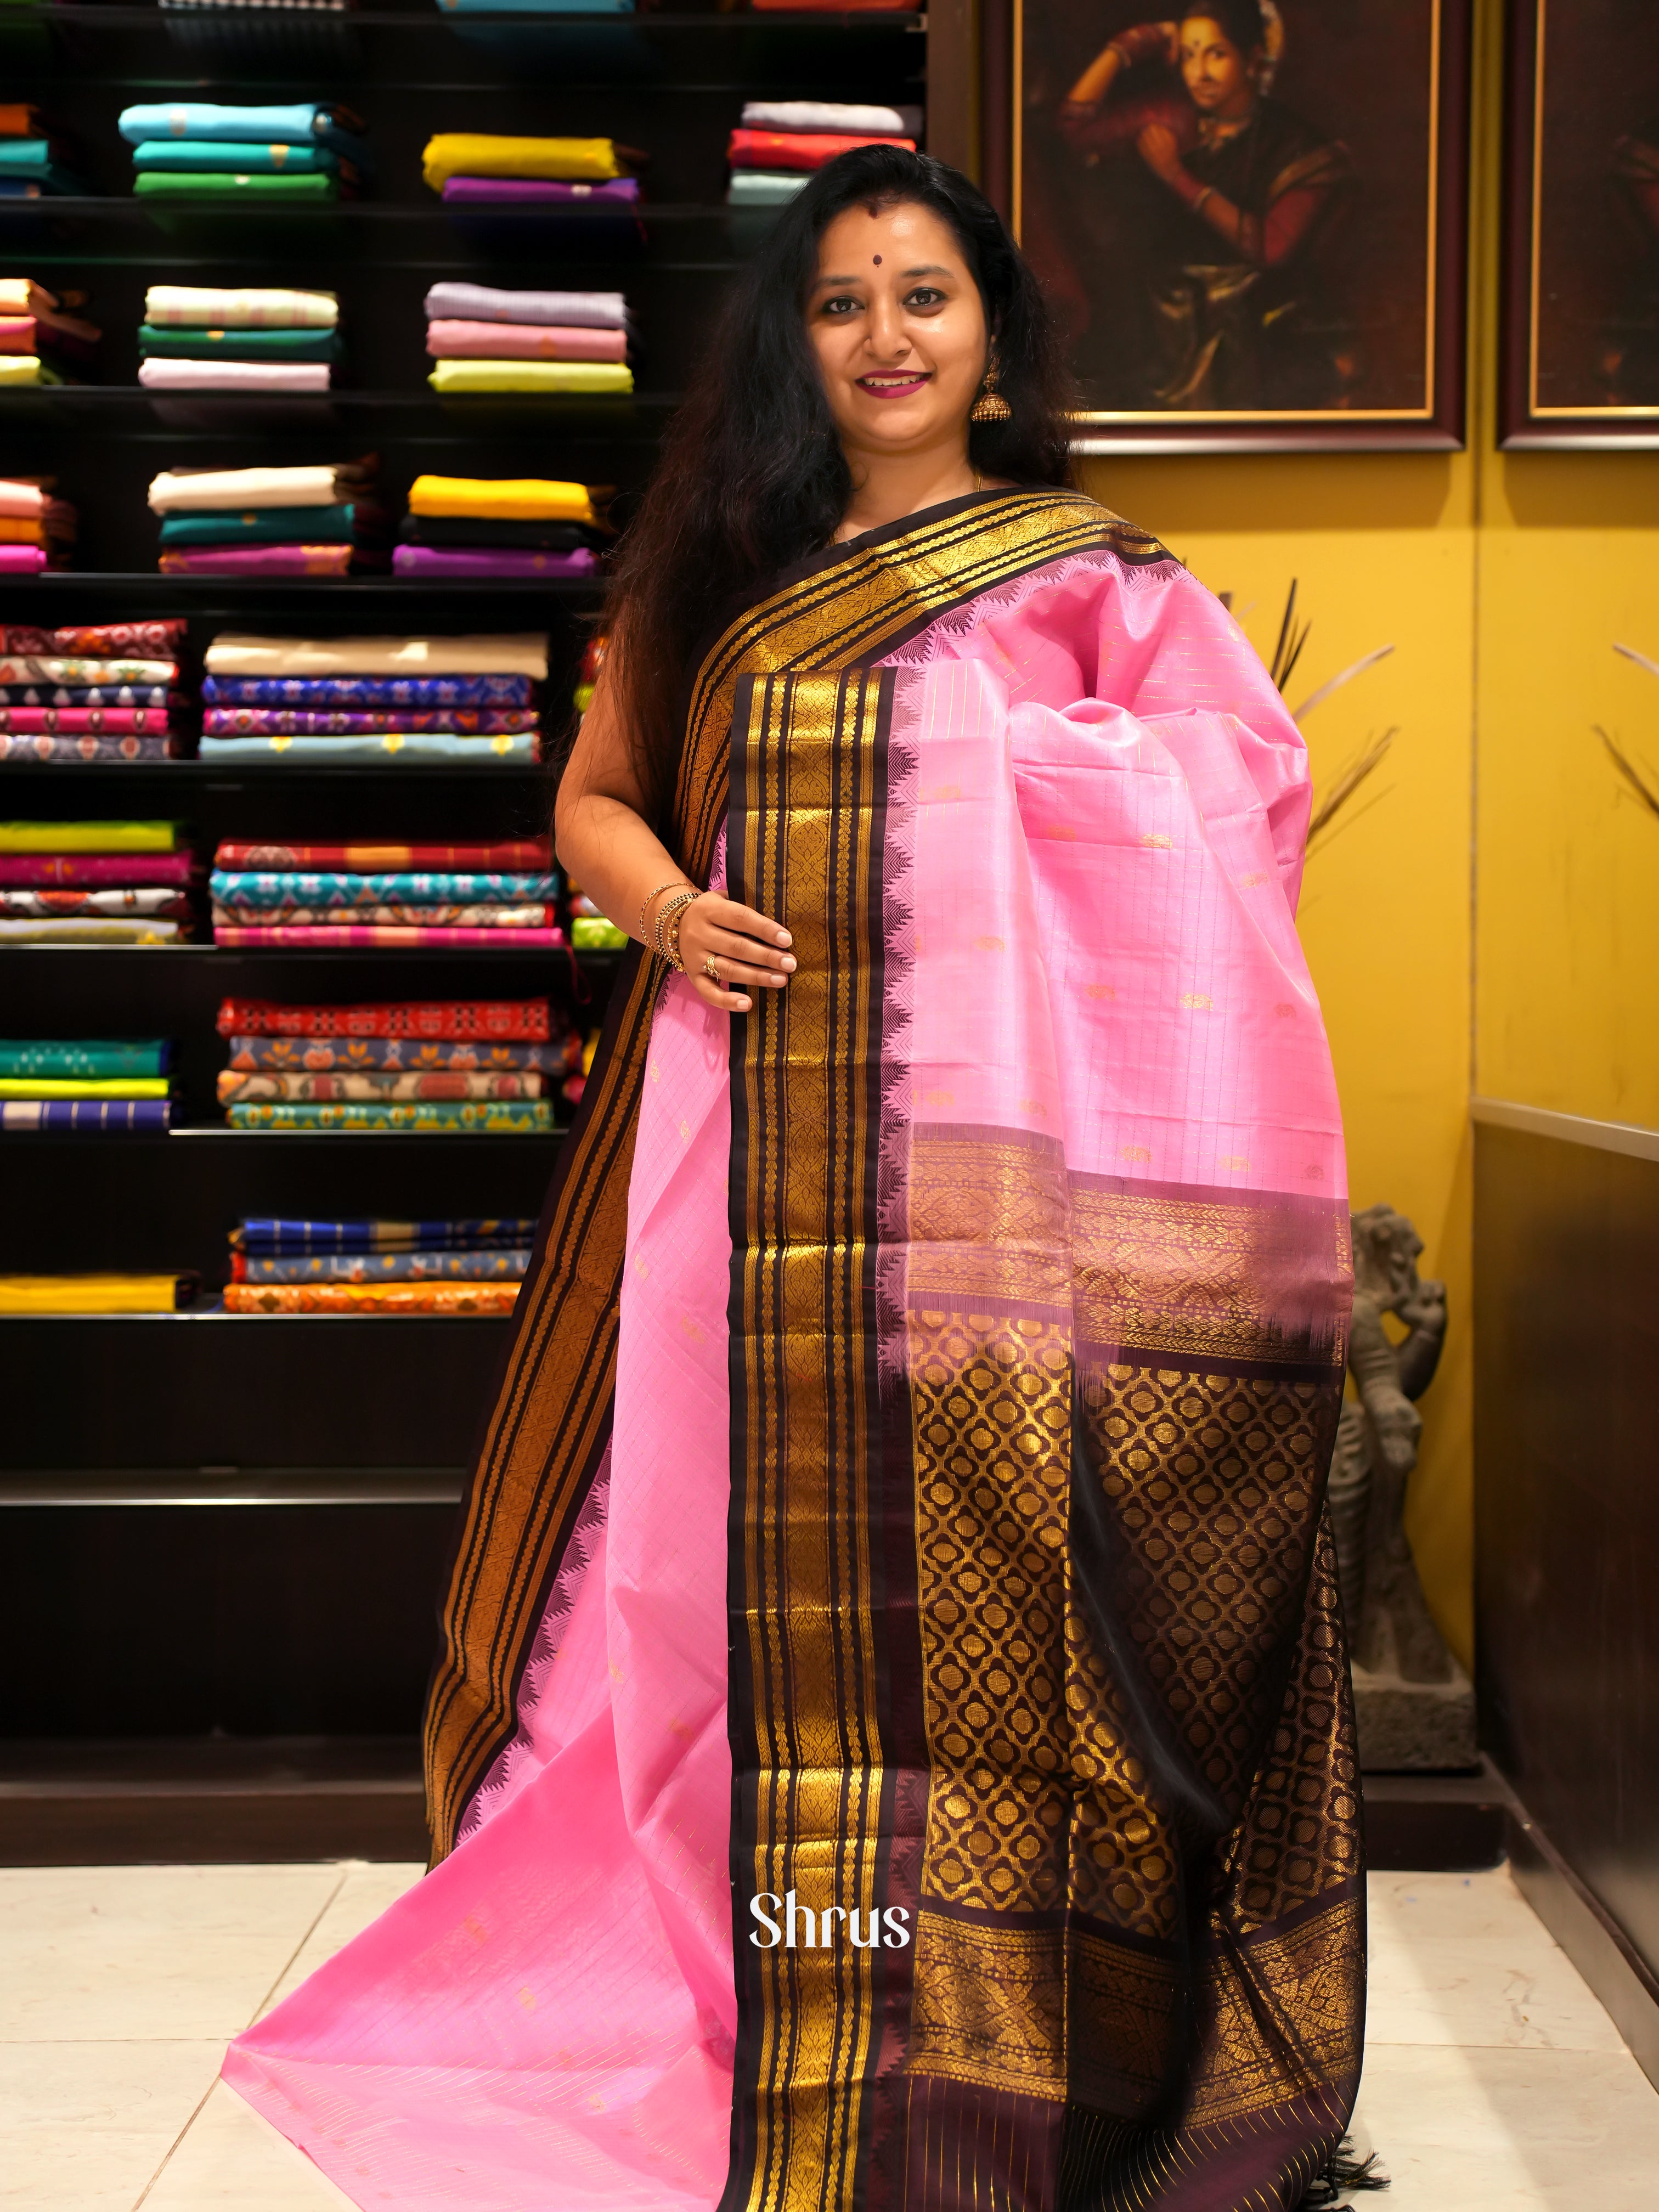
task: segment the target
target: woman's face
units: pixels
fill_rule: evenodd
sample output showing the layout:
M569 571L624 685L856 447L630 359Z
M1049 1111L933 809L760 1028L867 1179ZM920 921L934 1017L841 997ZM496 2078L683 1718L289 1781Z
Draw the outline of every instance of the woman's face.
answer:
M1185 17L1180 25L1181 70L1188 94L1202 114L1231 119L1248 112L1255 93L1247 58L1215 19L1200 14Z
M806 325L836 428L848 453L904 453L966 435L966 419L981 382L988 356L988 334L981 296L955 233L932 212L912 203L872 213L863 205L846 210L829 225L821 240L817 276L806 303Z

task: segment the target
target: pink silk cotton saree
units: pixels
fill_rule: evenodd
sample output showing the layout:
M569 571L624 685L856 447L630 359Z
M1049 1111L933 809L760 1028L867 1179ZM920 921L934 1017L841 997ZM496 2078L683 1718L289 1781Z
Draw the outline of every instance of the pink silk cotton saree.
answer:
M832 550L779 581L714 646L693 686L673 832L688 871L787 922L800 965L787 990L731 1022L638 953L627 961L518 1307L508 1365L459 1524L427 1732L434 1871L230 2051L226 2077L361 2205L513 2212L1274 2212L1296 2205L1341 2137L1358 2081L1364 1958L1358 1778L1323 1484L1340 1401L1350 1279L1341 1133L1328 1046L1292 921L1310 802L1301 739L1232 618L1161 547L1084 498L1052 490L974 495Z

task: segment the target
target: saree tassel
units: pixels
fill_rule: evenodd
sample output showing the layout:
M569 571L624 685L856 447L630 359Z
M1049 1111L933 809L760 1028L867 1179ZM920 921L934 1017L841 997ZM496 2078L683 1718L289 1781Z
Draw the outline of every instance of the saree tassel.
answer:
M1346 2191L1377 2191L1390 2187L1389 2178L1375 2171L1378 2154L1373 2152L1362 2160L1354 2156L1351 2138L1344 2138L1327 2165L1315 2179L1297 2204L1297 2212L1337 2212Z

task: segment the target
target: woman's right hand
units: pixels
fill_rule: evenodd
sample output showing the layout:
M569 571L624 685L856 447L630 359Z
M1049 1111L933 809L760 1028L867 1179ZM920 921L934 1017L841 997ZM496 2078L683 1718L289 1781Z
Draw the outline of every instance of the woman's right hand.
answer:
M750 1011L754 989L782 989L796 967L790 935L775 921L749 908L715 893L705 893L686 906L680 919L678 943L683 968L704 1004L728 1013ZM711 977L704 963L712 961L716 975Z

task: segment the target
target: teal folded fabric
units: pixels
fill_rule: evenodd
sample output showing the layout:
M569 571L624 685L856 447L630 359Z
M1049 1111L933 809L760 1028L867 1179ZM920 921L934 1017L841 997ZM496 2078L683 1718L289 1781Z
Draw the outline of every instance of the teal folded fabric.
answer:
M133 163L139 171L222 172L230 167L241 173L337 173L342 156L331 146L277 143L262 144L235 143L234 158L228 158L227 142L209 140L173 141L143 141L134 149Z
M46 139L0 140L0 173L33 175L44 174L52 166L52 143Z
M296 328L219 330L203 327L165 327L141 325L137 337L141 357L170 357L193 360L215 359L284 362L335 362L343 358L343 349L337 331Z
M353 507L348 504L322 507L284 508L232 513L171 515L163 520L160 535L162 547L179 545L349 543L352 538Z
M118 121L120 135L129 144L140 145L159 141L216 141L229 144L319 144L329 146L363 166L368 166L367 145L351 127L358 119L325 103L308 102L267 106L231 106L197 101L139 104L123 111Z
M112 1079L130 1077L159 1077L168 1073L173 1049L169 1042L158 1040L110 1041L0 1041L0 1077L16 1078Z

